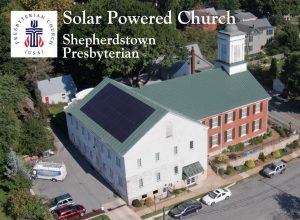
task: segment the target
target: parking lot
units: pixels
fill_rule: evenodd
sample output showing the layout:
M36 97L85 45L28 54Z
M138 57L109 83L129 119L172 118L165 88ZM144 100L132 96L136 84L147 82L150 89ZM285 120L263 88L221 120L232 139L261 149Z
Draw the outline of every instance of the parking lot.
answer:
M66 193L70 193L76 203L85 206L88 213L94 209L99 209L102 205L106 209L117 207L126 203L117 196L116 196L102 178L89 164L70 143L65 137L56 132L59 138L55 137L54 142L58 150L55 156L49 158L42 161L64 162L67 168L68 173L66 179L62 182L52 182L49 180L44 180L38 179L34 181L32 188L35 194L48 198L52 198Z

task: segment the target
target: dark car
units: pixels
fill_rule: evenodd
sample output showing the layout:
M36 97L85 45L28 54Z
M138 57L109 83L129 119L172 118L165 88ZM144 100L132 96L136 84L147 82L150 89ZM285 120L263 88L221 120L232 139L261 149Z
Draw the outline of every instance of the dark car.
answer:
M81 205L69 205L58 209L55 211L57 215L57 219L59 220L63 220L68 219L72 217L79 216L84 216L86 209Z
M179 218L181 219L182 217L194 212L198 212L202 207L202 205L200 201L192 200L180 204L176 206L168 212L168 215L175 218Z

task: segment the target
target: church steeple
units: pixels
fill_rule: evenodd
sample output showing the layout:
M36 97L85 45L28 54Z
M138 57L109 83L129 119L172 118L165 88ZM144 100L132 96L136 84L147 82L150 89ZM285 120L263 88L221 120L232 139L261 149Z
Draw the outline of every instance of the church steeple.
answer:
M228 24L223 31L219 31L218 36L218 55L216 65L218 67L223 67L228 74L231 75L241 72L243 72L247 70L247 64L244 60L245 52L245 35L244 33L239 31L236 25L232 24Z

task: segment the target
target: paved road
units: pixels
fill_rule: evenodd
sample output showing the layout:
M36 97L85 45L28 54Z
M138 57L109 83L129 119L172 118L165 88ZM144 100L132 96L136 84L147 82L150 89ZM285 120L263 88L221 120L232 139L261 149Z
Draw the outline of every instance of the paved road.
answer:
M199 213L195 213L182 219L197 220L288 220L293 219L290 215L292 205L292 201L298 201L297 206L300 210L300 159L296 159L288 163L287 171L284 174L276 176L272 179L265 178L259 175L246 180L243 182L236 185L231 188L233 196L229 200L218 203L211 207L204 205Z
M281 123L282 123L288 127L289 129L289 124L291 121L293 129L300 131L300 108L294 105L293 105L289 102L286 103L282 102L279 101L274 98L272 98L269 103L269 113L270 117L274 118Z
M113 208L125 203L125 202L116 196L97 172L95 172L88 163L72 145L61 135L60 140L56 138L54 142L58 149L56 156L47 159L48 161L63 162L66 164L68 174L66 178L63 182L52 182L48 180L39 180L34 181L33 188L34 193L48 198L52 198L65 193L70 193L76 203L84 205L88 212L94 209L99 209L103 205L106 209ZM65 143L61 143L62 140ZM66 149L65 146L69 146Z

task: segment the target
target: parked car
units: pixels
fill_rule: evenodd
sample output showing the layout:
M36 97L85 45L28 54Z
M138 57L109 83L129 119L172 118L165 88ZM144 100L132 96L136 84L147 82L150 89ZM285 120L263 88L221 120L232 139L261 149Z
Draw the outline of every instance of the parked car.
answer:
M182 217L194 212L198 212L202 207L201 201L191 200L180 204L176 206L168 212L168 215L175 218L179 218L181 219Z
M42 154L42 157L46 158L51 157L55 155L55 154L56 153L51 150L46 150L48 151L44 151Z
M263 169L263 174L268 177L272 178L275 175L279 173L282 174L286 169L286 163L285 163L282 161L277 161L279 162L275 162L269 165Z
M224 188L222 189L220 188L213 191L208 192L201 200L204 204L209 205L213 205L218 202L229 199L230 196L232 195L230 190L228 188Z
M53 213L53 212L59 208L69 205L74 204L74 202L72 196L68 193L60 196L55 197L49 206L49 211Z
M68 219L72 217L79 216L84 216L84 215L86 211L85 207L81 205L69 205L58 209L55 211L57 215L57 219L59 220L63 220Z

